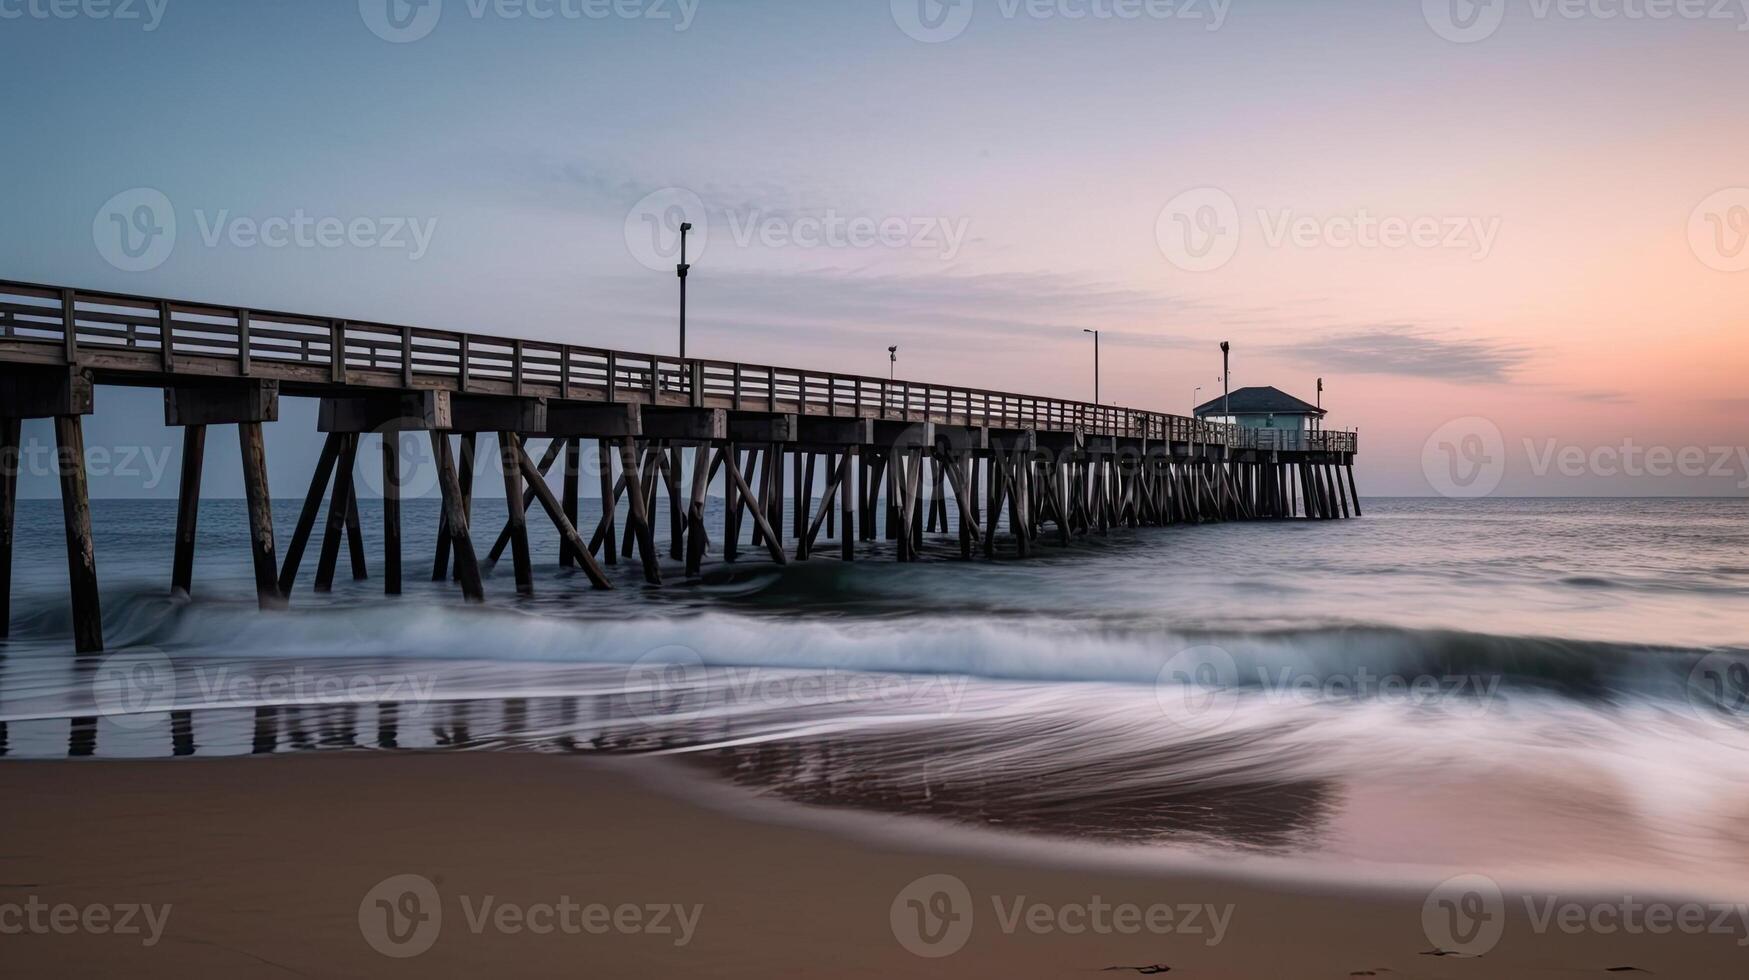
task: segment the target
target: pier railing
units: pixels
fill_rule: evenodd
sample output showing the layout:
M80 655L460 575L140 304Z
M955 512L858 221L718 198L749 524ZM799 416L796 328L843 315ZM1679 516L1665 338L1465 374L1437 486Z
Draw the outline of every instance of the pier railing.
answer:
M817 416L842 416L1014 429L1032 429L1255 449L1281 448L1257 430L1169 414L1008 392L709 359L682 358L561 343L243 308L0 280L0 361L87 366L114 371L217 377L258 377L311 385L417 388L671 406L716 407ZM1353 432L1302 433L1306 450L1353 453L1357 442Z

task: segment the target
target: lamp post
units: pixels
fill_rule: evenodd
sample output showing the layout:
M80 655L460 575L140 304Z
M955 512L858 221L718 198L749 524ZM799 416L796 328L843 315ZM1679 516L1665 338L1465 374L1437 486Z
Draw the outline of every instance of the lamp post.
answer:
M1324 389L1324 378L1317 378L1316 389L1316 406L1319 410L1319 415L1314 416L1313 423L1313 428L1315 432L1321 430L1321 396Z
M1101 404L1100 395L1100 331L1096 329L1083 329L1084 334L1091 334L1094 339L1094 396L1094 402L1096 406Z
M1192 417L1194 418L1196 414L1196 408L1200 406L1200 392L1203 386L1196 386L1193 391L1193 400Z
M1223 391L1222 414L1230 424L1230 405L1229 401L1230 395L1229 389L1230 367L1230 342L1223 341L1220 346L1223 357L1223 370L1222 381Z
M898 347L895 345L888 348L890 364L889 373L889 382L895 380L896 370L896 352Z
M694 226L689 222L683 222L680 227L680 260L677 266L677 272L680 283L679 302L679 357L683 360L686 356L686 318L687 280L690 267L687 261L687 235Z

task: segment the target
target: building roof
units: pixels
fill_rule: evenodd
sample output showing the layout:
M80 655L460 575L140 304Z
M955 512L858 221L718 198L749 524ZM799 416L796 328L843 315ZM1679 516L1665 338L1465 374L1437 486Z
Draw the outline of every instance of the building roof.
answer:
M1324 410L1271 386L1251 386L1232 391L1228 397L1228 407L1223 412L1223 400L1220 395L1194 409L1197 417L1226 414L1241 415L1273 414L1280 415L1309 415L1321 417L1327 414Z

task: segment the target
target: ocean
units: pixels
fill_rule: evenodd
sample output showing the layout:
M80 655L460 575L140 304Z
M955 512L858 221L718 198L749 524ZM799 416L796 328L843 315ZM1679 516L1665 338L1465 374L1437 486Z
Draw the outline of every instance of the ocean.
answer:
M1373 881L1456 867L1511 881L1623 884L1742 899L1749 873L1749 499L1364 499L1365 518L1124 529L1045 546L1035 559L960 562L953 537L932 539L919 563L895 564L889 542L862 543L852 565L824 545L815 561L778 568L743 541L741 562L711 561L695 583L665 559L665 586L646 589L635 561L609 569L618 590L595 593L580 572L558 570L556 534L532 513L536 595L517 597L507 556L486 581L487 603L470 608L452 583L430 581L438 505L428 498L404 504L404 596L382 595L379 504L361 500L370 578L351 581L344 553L333 593L312 592L320 523L287 612L256 611L241 501L203 501L192 600L168 595L175 501L98 500L93 503L108 655L80 659L70 651L60 507L53 499L18 504L11 640L0 647L0 751L10 759L262 756L291 752L522 751L619 754L721 795L831 820L834 813L1043 846L1103 849L1135 859ZM503 520L502 500L476 499L474 538L482 559ZM282 552L300 502L275 501Z

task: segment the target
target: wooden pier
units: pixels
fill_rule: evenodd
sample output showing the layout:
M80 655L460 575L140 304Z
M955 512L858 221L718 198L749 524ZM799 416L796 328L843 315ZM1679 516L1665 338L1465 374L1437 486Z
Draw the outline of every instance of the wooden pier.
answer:
M343 546L355 578L367 570L353 481L363 434L381 433L386 551L382 568L386 593L401 591L400 454L403 433L426 433L436 462L443 505L432 579L453 580L469 602L484 598L483 569L509 550L518 593L534 591L527 510L538 506L560 534L560 564L581 569L597 589L613 588L602 566L636 560L650 586L670 575L698 576L713 544L704 502L715 481L726 503L715 549L723 561L736 561L743 543L778 564L819 558L821 537L836 538L838 560L855 560L859 543L885 537L900 562L917 560L926 536L956 534L961 559L1030 555L1046 544L1115 528L1218 521L1360 516L1352 433L1256 430L1145 411L1012 393L257 310L0 280L0 619L0 637L8 627L20 420L54 418L70 573L74 642L79 652L103 649L96 546L91 531L81 419L95 410L95 384L163 389L166 425L184 428L184 447L171 590L190 593L206 429L236 424L241 445L257 594L264 610L289 602L319 515L324 521L312 589L330 589ZM318 397L324 444L294 531L281 556L275 540L261 424L277 420L280 395ZM478 432L496 433L507 504L501 530L482 561L471 522L474 445ZM598 451L603 515L594 528L578 527L579 468L586 441ZM669 529L668 561L657 553L654 530L665 502ZM548 441L538 462L526 446Z

